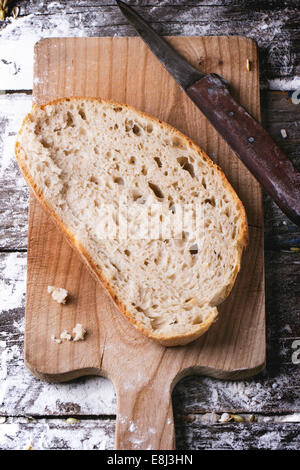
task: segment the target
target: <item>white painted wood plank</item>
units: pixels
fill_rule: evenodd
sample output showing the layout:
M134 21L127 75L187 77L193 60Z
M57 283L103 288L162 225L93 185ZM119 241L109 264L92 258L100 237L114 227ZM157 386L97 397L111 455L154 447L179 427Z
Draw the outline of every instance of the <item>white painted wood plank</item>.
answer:
M37 421L24 418L9 419L6 423L0 425L0 449L11 450L47 450L51 449L64 450L109 450L114 449L114 437L115 425L114 421L108 420L86 420L71 424L66 420L61 420L57 419L49 420L41 419Z
M15 157L14 150L16 135L26 114L30 110L32 99L30 95L24 94L13 94L9 95L0 95L0 189L1 211L0 236L0 248L5 249L13 247L16 249L21 249L26 248L27 230L28 189L19 169Z
M300 443L300 422L281 422L276 420L269 422L263 418L256 422L237 423L233 422L221 424L216 421L217 415L210 414L190 417L184 421L176 421L176 448L184 450L232 450L265 449L276 450L280 449L291 450L298 450ZM41 419L33 420L24 418L9 418L6 423L0 424L0 449L13 450L114 450L115 420L86 419L73 423L60 419Z

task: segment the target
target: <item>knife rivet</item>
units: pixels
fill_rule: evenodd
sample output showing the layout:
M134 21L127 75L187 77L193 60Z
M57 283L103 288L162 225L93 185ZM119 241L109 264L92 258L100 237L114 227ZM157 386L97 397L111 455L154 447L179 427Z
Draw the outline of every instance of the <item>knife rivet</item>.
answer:
M248 140L249 143L253 143L254 142L254 138L253 137L249 137Z
M234 116L234 112L232 111L231 111L227 114L231 117Z

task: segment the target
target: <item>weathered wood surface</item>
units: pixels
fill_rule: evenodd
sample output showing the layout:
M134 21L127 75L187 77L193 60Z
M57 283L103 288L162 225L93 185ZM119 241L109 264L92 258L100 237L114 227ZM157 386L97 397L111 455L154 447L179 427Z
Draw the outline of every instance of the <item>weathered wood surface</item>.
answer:
M139 11L145 18L149 18L159 33L165 35L243 35L254 39L260 47L262 83L273 89L286 90L300 88L299 65L300 50L297 46L299 39L299 3L295 0L277 0L260 2L243 0L239 2L218 0L200 1L172 1L144 0L140 1L128 1L131 5L136 5ZM130 27L113 0L81 0L74 2L66 0L61 1L19 0L20 14L16 20L8 18L1 25L0 89L32 89L32 55L34 43L43 37L86 36L125 36L136 35L134 29Z
M13 150L15 135L23 116L32 105L29 91L0 96L0 339L0 415L9 416L7 423L0 424L0 449L21 449L32 443L34 448L101 449L114 447L116 401L112 385L106 379L87 377L68 384L50 385L37 380L25 369L23 361L23 339L26 263L28 193L14 159ZM300 301L299 285L300 253L290 250L300 246L300 230L286 219L269 199L264 198L265 226L267 317L267 369L257 377L244 381L233 382L201 377L187 378L177 385L173 394L177 448L184 449L230 448L299 449L300 397L299 363L291 363L300 357L295 346L300 339ZM157 12L154 27L164 34L228 34L246 34L258 41L261 48L262 84L279 90L299 88L299 47L296 51L299 34L298 0L248 1L235 2L219 0L195 1L159 0L129 2L141 5L147 15ZM120 24L109 25L114 11L106 14L106 22L103 26L102 6L114 7L113 0L100 0L96 2L81 0L70 6L71 2L32 1L22 0L20 16L15 22L8 18L5 23L0 23L0 90L23 90L32 88L32 45L39 37L73 35L134 35L133 31L120 16ZM292 104L286 93L272 93L265 91L262 95L263 122L274 138L300 168L300 105ZM240 413L254 414L256 422L217 424L216 420L226 411ZM190 7L198 8L198 14L185 20L184 16ZM78 416L82 420L75 426L66 422L67 416ZM173 17L166 21L162 14L169 9ZM283 140L280 129L286 129L288 137ZM29 421L24 416L33 414L36 421ZM71 11L66 12L66 2Z
M218 450L279 449L292 450L300 447L300 423L290 422L291 417L286 417L280 422L266 420L262 417L258 422L234 423L221 424L217 422L221 415L206 415L190 416L184 420L179 419L177 423L179 430L177 436L176 447L180 450ZM0 424L0 449L13 450L49 450L53 449L62 450L110 450L114 449L114 442L113 437L115 430L115 425L113 419L86 419L73 423L69 423L64 419L43 419L11 418L4 424Z

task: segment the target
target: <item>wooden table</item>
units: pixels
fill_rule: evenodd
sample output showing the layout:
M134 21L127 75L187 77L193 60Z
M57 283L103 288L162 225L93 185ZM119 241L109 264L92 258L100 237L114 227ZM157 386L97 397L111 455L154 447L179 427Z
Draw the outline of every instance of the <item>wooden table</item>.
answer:
M19 17L15 20L8 18L0 26L0 287L0 434L0 449L22 449L31 446L36 449L113 449L116 405L113 387L106 379L95 377L83 378L67 384L46 384L36 379L25 369L23 361L23 342L26 260L28 191L15 162L13 149L16 133L23 117L31 106L33 44L42 37L69 36L134 35L112 0L86 1L61 1L21 0ZM189 377L178 384L172 394L176 426L177 449L300 449L300 229L291 223L266 195L264 199L267 314L267 368L253 379L235 382L202 377ZM263 124L299 169L300 165L300 104L293 104L287 91L300 88L299 52L299 13L296 0L284 1L265 1L259 10L255 1L225 2L220 0L192 1L166 0L130 1L146 17L150 15L158 32L167 35L213 35L236 34L248 36L256 40L260 48ZM237 415L234 420L222 423L225 413ZM283 138L281 129L286 131L287 137ZM67 419L74 416L78 421Z

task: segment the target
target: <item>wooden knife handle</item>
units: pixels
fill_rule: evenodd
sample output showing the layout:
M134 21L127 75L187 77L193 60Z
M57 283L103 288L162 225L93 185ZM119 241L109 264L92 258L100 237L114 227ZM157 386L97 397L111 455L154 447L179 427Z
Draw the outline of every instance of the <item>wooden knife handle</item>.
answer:
M188 95L209 120L272 198L281 209L295 224L300 225L300 174L294 167L292 163L284 153L255 119L241 106L233 99L229 92L227 82L216 74L209 74L191 86L186 91Z

